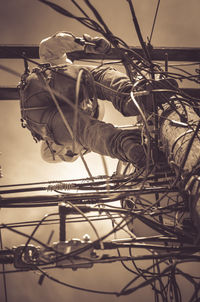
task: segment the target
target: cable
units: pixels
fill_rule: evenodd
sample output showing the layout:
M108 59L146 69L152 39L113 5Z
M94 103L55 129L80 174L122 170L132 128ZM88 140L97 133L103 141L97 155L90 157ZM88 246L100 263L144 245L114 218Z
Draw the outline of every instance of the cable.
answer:
M57 216L60 214L58 213L53 213L49 214L46 214L38 223L32 232L27 241L25 244L24 249L25 250L29 243L32 239L38 229L42 224L48 217L55 216L55 215ZM22 252L23 254L23 251Z
M200 120L197 126L187 146L186 151L182 160L179 168L179 172L173 184L174 185L176 184L180 177L181 173L182 172L187 159L191 148L195 138L199 130L200 126Z
M13 228L28 227L33 226L37 226L37 224L41 221L35 220L37 221L32 220L34 221L29 221L10 223L5 224ZM67 224L71 223L75 223L86 222L86 220L77 216L79 217L68 217L68 218L65 223ZM99 221L111 219L104 215L100 215L102 216L97 218L97 215L92 215L90 216L89 217L90 221ZM46 222L43 222L43 225L52 225L59 224L59 219L50 219ZM120 216L118 215L114 215L114 218L120 218ZM0 229L2 229L4 228L1 224L0 227Z
M30 236L20 231L18 231L11 227L5 224L1 224L3 227L19 235L23 235L21 236L28 238L29 240ZM58 254L63 254L59 252L58 251L51 247L50 247L41 241L33 237L31 239L39 244L48 250L53 251Z
M131 0L127 0L129 4L129 5L132 15L133 22L138 36L138 38L140 42L140 43L145 55L149 62L150 62L150 57L145 43L142 36L140 29L139 23L138 23L134 8Z
M47 89L60 115L65 126L69 133L73 140L73 133L71 128L65 117L57 100L51 88L44 77L40 72L37 72L37 74L39 78L45 86Z
M15 76L21 78L21 74L13 69L5 66L1 64L0 65L0 69L9 73L10 73Z
M8 298L7 285L5 271L5 265L6 264L2 263L3 273L3 286L4 290L5 302L8 302ZM0 247L2 251L3 247L2 233L0 228Z
M92 228L98 239L102 250L103 250L103 247L104 249L103 243L100 237L96 228L89 218L83 213L79 207L75 205L68 201L66 202L73 208L82 216L85 218Z
M99 294L112 295L117 295L117 292L101 291L89 289L83 288L76 286L70 284L59 280L58 279L53 277L48 274L42 269L41 268L36 266L37 270L39 270L44 276L53 281L60 284L70 288L79 290L87 292Z
M75 0L71 0L72 3L82 12L85 17L89 19L89 17L86 13L80 6L81 5L77 4Z
M156 21L159 8L160 4L160 0L158 0L158 1L155 14L152 27L150 36L149 41L149 45L151 42L153 34Z
M52 9L65 16L76 20L83 24L84 25L91 29L102 33L103 32L104 32L103 28L96 22L93 20L89 18L90 19L83 17L79 17L74 15L67 10L56 4L50 1L44 0L37 0L40 2L47 5L48 6L52 8Z
M141 118L142 116L142 121L143 121L146 132L147 140L147 151L145 173L146 178L148 174L150 169L150 165L151 157L150 153L151 145L151 139L150 130L148 125L147 120L143 112L138 103L134 97L133 93L132 91L130 95L134 104L138 110L140 114Z
M42 73L38 73L38 76L42 79L43 85L44 83L49 93L53 100L65 126L69 133L73 141L73 150L75 146L75 142L76 138L68 122L63 113L61 106L60 107L58 100L57 102L55 91L51 89L51 88L44 78L45 77L40 74ZM79 80L77 85L76 88L76 104L73 106L75 111L74 116L75 122L77 122L78 106L78 98L79 90L80 78L82 75L82 71L78 80ZM86 162L84 160L83 154L81 153L80 152L80 156L89 175L92 180L93 178L93 177ZM62 99L66 100L67 98L65 97ZM67 103L71 103L70 101ZM76 128L75 126L75 128L74 131Z
M139 278L143 278L146 280L138 286L138 289L141 288L141 286L144 287L149 285L159 276L155 275L152 278L152 274L150 277L150 279L149 279L144 275L144 270L139 270L134 261L133 262L133 263L135 267L138 272L137 276L132 279L121 291L120 294L125 295L123 294L128 294L127 291L128 291L128 287L130 287L130 285L135 283ZM145 270L145 272L146 272L153 268L156 265L154 264L150 266ZM159 264L160 264L166 261L166 258L162 258L164 259L159 260ZM152 285L152 289L155 290L157 289ZM134 291L137 290L135 287L134 290Z
M99 13L98 12L95 8L90 2L89 0L84 0L84 1L87 5L92 11L96 18L99 22L104 28L106 35L106 37L111 37L109 38L113 37L113 35L110 30L106 24L103 20ZM113 41L112 41L113 43L115 42Z
M81 69L78 74L76 82L75 95L75 106L74 115L73 132L73 140L72 151L74 154L75 150L75 145L77 137L77 129L78 113L79 97L81 85L81 81L83 76L84 70L85 69ZM85 95L84 96L85 98Z

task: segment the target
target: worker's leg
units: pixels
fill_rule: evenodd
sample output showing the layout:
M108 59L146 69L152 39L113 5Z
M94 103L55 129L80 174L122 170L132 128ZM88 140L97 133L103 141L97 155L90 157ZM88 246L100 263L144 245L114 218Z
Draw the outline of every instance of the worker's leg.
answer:
M111 101L116 109L121 112L125 116L132 116L139 115L140 113L134 103L130 95L131 91L136 92L140 91L145 91L146 94L139 96L135 97L136 101L143 111L148 113L153 111L153 102L152 93L154 94L157 104L161 104L167 102L172 95L174 95L176 90L178 86L176 80L172 79L150 80L152 79L140 81L136 80L133 84L130 80L125 74L118 71L111 67L98 67L94 69L93 68L92 73L97 83L97 93L98 97L102 99ZM102 85L98 85L99 82Z
M141 143L140 130L123 130L115 128L112 124L103 122L95 119L89 116L82 111L79 115L77 123L76 134L77 141L85 148L94 152L122 160L131 162L139 167L144 167L145 163L145 154ZM69 143L72 139L65 125L58 112L56 112L50 126L56 143L64 145ZM73 113L69 111L68 107L63 107L63 112L71 128L73 129Z

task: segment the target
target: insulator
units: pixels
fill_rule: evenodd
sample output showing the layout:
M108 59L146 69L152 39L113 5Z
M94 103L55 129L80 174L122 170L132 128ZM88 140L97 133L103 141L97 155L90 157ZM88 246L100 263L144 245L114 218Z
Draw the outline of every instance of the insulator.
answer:
M47 191L63 190L70 190L74 188L75 188L75 184L71 183L59 183L55 184L52 184L47 187Z

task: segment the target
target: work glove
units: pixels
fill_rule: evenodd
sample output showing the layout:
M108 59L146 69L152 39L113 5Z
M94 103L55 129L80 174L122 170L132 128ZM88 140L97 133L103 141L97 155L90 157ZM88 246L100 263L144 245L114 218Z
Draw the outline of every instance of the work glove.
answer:
M88 53L99 53L108 54L111 48L111 45L109 41L108 41L103 37L94 37L94 38L87 34L84 34L83 37L86 42L85 47L85 52ZM93 44L94 42L94 45L87 45L87 41L88 42Z

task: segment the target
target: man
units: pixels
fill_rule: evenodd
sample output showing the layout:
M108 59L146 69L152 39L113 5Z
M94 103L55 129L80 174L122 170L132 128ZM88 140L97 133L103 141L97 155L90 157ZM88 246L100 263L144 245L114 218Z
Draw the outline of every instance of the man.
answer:
M134 116L140 113L134 104L130 96L130 92L134 89L133 84L126 75L107 65L102 65L97 67L86 65L77 65L71 62L65 53L67 53L78 50L84 50L91 53L107 53L110 49L110 45L108 41L103 38L96 37L92 38L88 35L83 35L84 39L77 39L73 34L65 32L60 32L41 41L39 49L40 57L44 63L49 63L50 67L35 70L22 81L20 93L22 117L26 121L27 127L37 139L45 141L45 145L43 145L43 156L46 149L50 150L52 157L52 162L56 162L56 156L59 152L58 149L62 150L60 159L67 161L74 161L83 150L93 151L97 153L133 163L136 167L141 168L145 166L145 153L142 143L140 129L130 130L123 130L115 128L112 124L98 120L98 106L97 99L111 101L115 108L121 112L124 116ZM152 107L151 103L145 103L146 99L143 96L138 99L139 104L148 110Z

